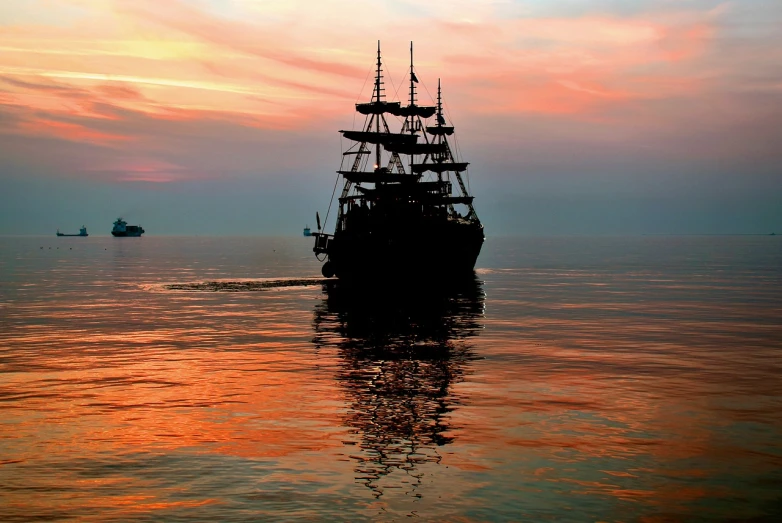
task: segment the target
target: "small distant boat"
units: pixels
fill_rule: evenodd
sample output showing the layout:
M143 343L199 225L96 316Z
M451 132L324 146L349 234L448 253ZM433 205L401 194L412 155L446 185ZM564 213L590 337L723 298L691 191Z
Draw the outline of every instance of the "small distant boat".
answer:
M82 226L79 233L77 234L69 234L61 233L58 228L56 235L59 237L67 236L70 237L87 237L88 235L86 228L86 226Z
M142 226L130 225L120 216L113 224L112 235L116 237L140 237L145 231Z
M303 230L303 236L307 237L312 236L311 230L308 226L304 226L306 227Z

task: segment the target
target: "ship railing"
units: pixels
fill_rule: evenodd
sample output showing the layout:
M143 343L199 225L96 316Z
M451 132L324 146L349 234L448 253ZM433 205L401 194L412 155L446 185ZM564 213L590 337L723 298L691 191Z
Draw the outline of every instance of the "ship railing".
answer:
M327 253L328 249L329 242L333 239L333 235L329 235L324 233L318 233L312 233L312 236L315 237L315 245L313 250L316 254Z

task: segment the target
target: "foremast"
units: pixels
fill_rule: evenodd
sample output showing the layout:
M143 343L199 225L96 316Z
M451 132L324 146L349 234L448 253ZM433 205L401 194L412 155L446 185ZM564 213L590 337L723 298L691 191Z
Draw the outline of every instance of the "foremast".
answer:
M435 142L443 146L443 152L435 157L431 166L421 165L418 170L427 169L437 173L438 180L443 181L443 173L453 172L459 186L462 197L449 204L450 211L454 213L453 203L464 203L469 210L466 219L480 224L473 205L473 197L469 195L468 191L461 173L467 171L468 162L457 162L447 138L454 133L454 126L446 126L446 121L443 115L441 81L438 77L436 125L427 127L426 132L434 137ZM416 165L411 170L416 171Z
M389 102L385 100L381 48L378 40L375 82L371 102L356 104L357 113L368 116L361 132L340 130L343 136L356 142L349 150L343 153L343 158L354 156L350 169L337 171L345 180L339 202L336 230L340 230L344 225L345 204L357 199L356 195L351 196L351 188L362 183L373 183L377 185L397 181L407 175L397 152L391 151L388 165L382 168L382 148L388 149L391 144L404 142L407 136L400 133L392 133L385 118L386 113L398 115L401 103L397 102ZM365 157L371 154L371 145L374 145L374 164L371 170L367 169L367 161Z

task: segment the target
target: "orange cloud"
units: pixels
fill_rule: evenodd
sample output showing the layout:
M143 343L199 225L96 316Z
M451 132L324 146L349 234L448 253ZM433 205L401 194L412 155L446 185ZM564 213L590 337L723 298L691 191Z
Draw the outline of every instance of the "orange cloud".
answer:
M314 16L330 17L329 6L313 7L308 18L293 6L244 6L245 12L226 11L220 14L177 0L165 3L149 0L108 0L104 2L82 1L89 15L73 23L75 28L97 27L92 41L77 38L66 28L16 28L10 32L11 57L3 69L21 83L28 81L21 74L61 80L95 90L95 83L127 86L128 90L97 88L115 104L158 114L161 108L203 110L216 109L260 115L278 115L278 122L290 125L289 114L310 114L309 122L318 117L318 110L334 115L336 101L348 108L357 84L337 79L341 77L357 80L366 75L374 53L355 54L356 38L345 39L345 31L308 34L317 25ZM469 18L432 19L374 9L355 9L356 17L376 16L380 11L388 22L400 21L420 36L419 49L425 49L418 67L424 79L432 72L449 72L445 83L452 92L469 91L462 101L473 101L473 111L578 113L633 98L646 97L632 80L637 68L660 67L661 62L692 60L704 52L714 31L714 13L677 13L631 17L589 16L569 18L498 18L488 3L473 8ZM384 59L386 73L405 71L404 56ZM40 53L32 62L12 57ZM138 104L143 96L153 103ZM275 23L265 21L269 11ZM347 0L343 7L357 7ZM172 39L171 29L181 36Z
M65 122L48 119L34 119L18 123L17 128L21 132L39 136L50 136L66 140L80 142L86 142L104 145L131 140L132 137L98 131L79 124Z
M407 36L400 42L398 27L405 27L416 40L416 64L421 104L435 99L436 78L442 78L446 104L457 109L454 124L500 117L515 122L529 114L589 121L610 119L664 129L676 114L657 110L656 103L692 98L730 108L737 118L746 113L744 102L715 102L727 86L721 82L728 72L736 75L731 84L779 92L778 82L741 79L741 68L764 74L779 51L743 52L736 46L720 46L726 35L726 9L701 10L670 4L650 6L631 15L582 13L570 16L564 8L535 17L527 10L509 15L492 2L470 2L470 11L445 8L445 2L435 1L415 11L370 1L347 0L319 4L234 2L210 8L210 3L146 0L79 0L77 11L61 0L51 0L51 11L61 11L62 23L42 19L33 7L20 7L17 25L5 26L0 55L0 110L24 126L11 125L6 131L85 140L105 146L124 147L114 136L132 137L136 154L180 151L228 125L235 129L278 130L282 139L296 140L293 134L326 127L326 122L351 119L355 100L368 98L372 82L361 83L372 75L376 40L382 39L386 93L390 98L406 91L403 85L409 65ZM41 121L66 121L65 126L47 128Z
M106 95L109 99L116 100L140 100L144 98L140 91L135 87L125 84L116 83L112 84L97 85L96 87L97 92Z
M271 37L265 32L260 32L257 26L234 19L229 19L211 15L187 3L176 0L170 0L164 4L148 0L115 0L115 8L118 12L134 16L181 32L191 37L222 46L241 52L277 62L296 69L301 69L356 78L363 77L364 69L346 63L322 60L310 55L296 51L290 47L282 47L276 37L284 36L278 31L272 31Z

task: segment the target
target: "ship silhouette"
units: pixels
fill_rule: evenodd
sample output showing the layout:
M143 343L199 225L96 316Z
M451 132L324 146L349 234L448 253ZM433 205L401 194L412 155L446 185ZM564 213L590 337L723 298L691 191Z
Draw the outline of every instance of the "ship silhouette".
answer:
M485 238L483 227L476 213L462 173L467 173L468 162L459 161L449 141L455 127L447 124L443 110L441 85L438 78L437 101L435 106L417 105L417 85L419 81L414 69L412 42L410 49L409 98L407 105L385 99L380 46L378 41L375 82L371 101L356 104L356 112L366 117L361 130L343 130L339 132L353 144L343 154L343 162L338 174L337 185L342 178L342 191L338 198L334 234L324 233L319 216L316 212L318 231L312 234L315 238L314 253L323 262L322 272L325 277L336 276L341 279L361 279L378 277L471 275ZM392 132L388 124L391 116L403 122L399 132ZM325 216L327 223L331 207Z
M113 223L113 227L111 233L114 237L140 237L145 231L141 225L129 225L121 216Z
M75 234L61 233L59 229L57 229L56 236L61 237L67 236L70 237L85 237L89 236L87 232L86 226L83 225L80 229L78 234Z

